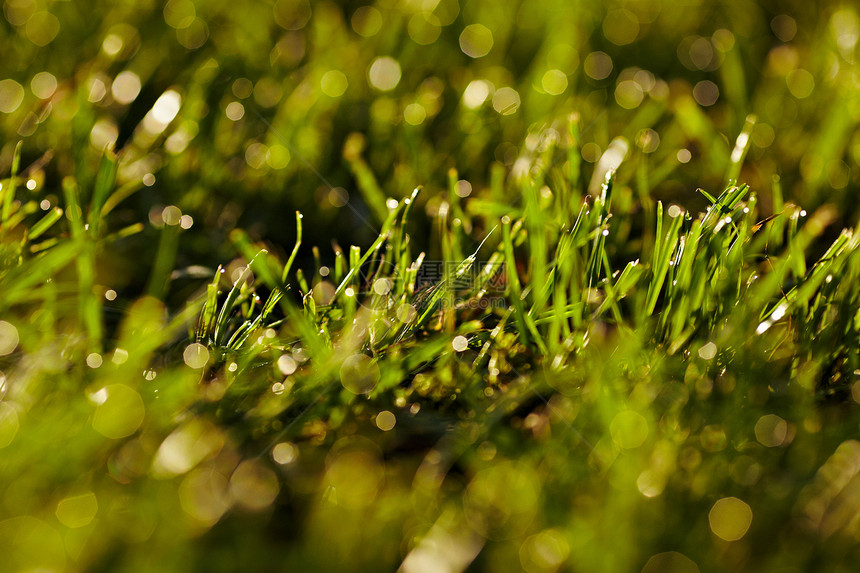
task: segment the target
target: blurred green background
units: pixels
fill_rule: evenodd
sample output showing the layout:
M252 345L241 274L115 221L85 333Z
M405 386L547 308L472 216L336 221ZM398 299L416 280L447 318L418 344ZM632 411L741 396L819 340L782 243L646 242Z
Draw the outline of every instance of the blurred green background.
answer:
M719 188L734 141L749 113L758 116L748 166L741 178L767 198L773 174L780 174L788 197L810 209L826 201L836 203L849 221L854 220L860 156L860 81L855 60L859 15L850 2L629 2L413 0L375 3L285 0L242 3L181 0L166 2L53 2L6 0L3 5L0 117L3 138L0 171L7 172L15 142L24 139L24 165L37 164L30 173L37 184L33 194L57 187L62 176L75 175L86 190L102 148L113 144L123 157L119 180L142 188L117 211L119 223L139 221L173 203L193 218L194 226L184 239L180 263L213 266L231 254L226 232L237 225L278 245L292 245L294 209L307 216L308 243L326 246L332 239L366 245L375 235L380 205L356 184L356 175L369 169L387 196L401 198L422 184L422 205L447 186L447 169L456 168L474 197L484 194L493 162L510 167L538 146L540 135L553 126L564 136L567 115L579 113L583 159L593 163L617 135L627 137L631 156L618 177L631 183L640 161L646 164L653 194L704 207L695 187ZM145 270L132 265L124 275L130 295L145 278ZM146 249L155 230L150 229L132 249ZM47 149L53 157L38 164Z
M0 174L9 174L16 143L23 140L21 199L35 199L43 211L62 204L62 181L72 176L88 200L104 148L118 152L120 201L107 219L110 232L143 221L143 232L99 247L98 299L109 289L105 349L126 349L124 358L85 349L70 279L33 296L44 307L16 309L15 341L0 363L17 385L0 376L0 399L9 391L21 406L0 402L0 476L20 476L1 485L0 571L35 564L51 570L237 570L391 570L411 554L410 572L435 571L420 542L450 549L450 568L482 570L574 571L699 571L696 564L667 548L682 546L704 572L738 563L752 570L784 571L825 558L831 570L851 571L857 552L857 459L856 425L830 410L821 415L804 387L771 399L758 382L772 374L760 341L740 351L741 374L712 371L717 364L674 356L654 368L640 341L621 339L611 354L596 343L582 356L586 369L535 382L553 398L551 407L515 393L504 424L469 420L468 408L493 395L470 385L461 411L441 405L448 388L476 374L452 358L430 376L411 380L426 407L415 424L403 413L394 433L377 410L406 410L391 391L370 404L331 393L332 411L308 416L272 452L258 448L285 429L286 409L317 403L311 383L275 403L272 381L287 371L270 362L227 391L216 377L201 385L202 363L187 369L179 362L186 340L149 360L156 347L181 339L193 316L174 316L216 267L238 258L230 232L240 227L286 258L296 236L294 210L306 217L300 264L310 267L312 245L368 245L376 238L388 197L403 198L422 185L417 211L439 212L454 168L466 211L519 202L510 185L500 198L490 189L493 175L529 168L549 138L583 157L585 181L613 141L629 152L617 175L615 208L646 220L654 198L681 203L694 213L707 204L696 188L721 191L736 139L751 114L757 118L741 179L751 185L768 215L773 177L779 175L787 198L810 210L829 202L845 226L857 221L860 177L860 71L857 64L860 10L851 2L661 0L600 3L558 0L321 2L279 1L60 2L4 0L0 31ZM150 277L167 207L176 205L184 216L168 310L152 299L139 299ZM659 411L652 420L627 414L627 398L580 396L584 388L612 388L620 381L636 387L628 403ZM598 441L585 452L578 430L550 436L549 425L570 425L580 411ZM415 216L411 238L417 250L435 248L428 217ZM755 524L744 542L730 545L750 506L731 496L739 489L755 507ZM788 517L839 533L812 545ZM843 507L832 503L834 483L851 482ZM435 459L431 447L443 437L455 460ZM613 462L625 441L633 444L604 475L601 454ZM383 382L395 390L407 374L393 370ZM643 425L654 430L647 448L636 450ZM449 343L435 340L421 351L444 355ZM702 431L689 442L679 419ZM615 486L637 474L637 492ZM565 174L571 167L562 152L554 168ZM761 524L786 525L777 539ZM576 141L567 130L573 115L581 133ZM291 372L307 358L297 345ZM15 547L19 563L1 561Z

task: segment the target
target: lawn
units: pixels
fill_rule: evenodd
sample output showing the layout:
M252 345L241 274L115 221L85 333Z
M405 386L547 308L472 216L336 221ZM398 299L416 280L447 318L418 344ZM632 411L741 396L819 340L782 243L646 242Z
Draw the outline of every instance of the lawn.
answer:
M3 4L0 70L0 572L197 571L607 572L854 572L860 562L860 236L854 229L860 215L860 10L849 2L649 0L598 3L558 0L261 1L239 5L221 0L92 3L7 0Z

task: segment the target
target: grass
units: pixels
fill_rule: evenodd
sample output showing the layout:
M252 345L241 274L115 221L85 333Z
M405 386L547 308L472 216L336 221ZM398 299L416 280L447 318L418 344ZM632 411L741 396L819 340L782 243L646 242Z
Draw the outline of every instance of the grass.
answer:
M174 2L134 8L103 2L84 18L74 6L7 2L0 37L13 54L0 68L0 571L475 571L582 572L854 571L860 555L860 405L860 235L856 235L858 170L857 9L838 3L766 3L578 5L563 2L349 4L286 2L248 4Z
M112 232L102 209L112 192L117 159L105 153L88 204L72 179L65 182L62 232L59 207L38 218L36 204L15 199L17 172L4 181L2 304L3 391L4 509L4 543L13 543L17 567L144 570L156 561L218 569L223 542L239 552L244 567L262 570L277 559L303 569L420 570L427 565L497 570L518 562L525 570L617 571L662 566L707 570L846 570L857 556L854 477L858 344L858 238L847 228L814 256L836 215L827 205L811 213L782 202L778 179L767 193L778 210L765 218L758 194L732 180L721 192L700 190L711 206L697 216L675 203L641 208L609 169L596 196L586 192L577 167L545 169L557 156L578 157L551 135L533 170L496 179L518 202L464 201L453 191L433 219L445 257L434 280L421 284L429 258L414 251L409 226L420 191L388 205L378 237L369 247L314 254L318 268L301 270L293 266L302 244L302 215L295 217L296 243L286 263L239 230L231 238L247 263L228 271L220 267L198 297L178 314L160 303L182 237L178 214L165 212L149 293L119 312L115 333L104 330L111 299L97 288L101 253L139 227ZM740 136L726 176L739 174L750 123Z

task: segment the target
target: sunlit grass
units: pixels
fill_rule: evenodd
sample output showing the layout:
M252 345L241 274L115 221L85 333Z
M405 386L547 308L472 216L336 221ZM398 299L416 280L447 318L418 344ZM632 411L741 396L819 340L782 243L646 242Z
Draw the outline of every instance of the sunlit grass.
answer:
M128 7L101 2L83 17L75 3L38 4L23 0L4 3L2 39L12 55L0 62L0 482L0 570L19 571L509 571L853 571L859 558L860 238L856 233L858 169L857 9L844 4L787 2L777 12L756 3L706 5L643 1L626 4L383 2L365 6L282 0L238 6L219 0Z
M94 567L113 551L132 570L147 562L134 543L142 540L165 555L184 554L208 564L207 547L226 534L256 548L242 563L259 568L279 554L304 567L423 571L427 562L498 569L513 558L527 570L555 570L567 563L586 570L626 571L668 559L694 567L769 568L821 560L820 550L844 552L857 545L848 484L856 442L844 431L856 418L858 262L856 235L846 229L824 249L817 248L836 215L828 205L810 213L780 200L778 182L767 192L780 209L766 218L757 193L732 181L721 192L701 190L711 206L694 214L675 203L636 211L632 190L607 169L596 196L584 191L577 169L545 168L569 153L551 136L531 168L496 183L523 196L518 203L461 200L455 171L449 176L453 190L434 216L442 261L414 252L410 230L420 190L400 201L385 201L386 216L375 242L326 255L314 249L317 268L295 269L304 219L295 217L296 246L285 263L238 230L231 236L244 264L216 270L210 284L180 314L168 313L161 301L181 240L180 213L162 213L163 227L147 295L122 310L107 335L99 265L104 250L127 234L98 213L111 194L117 159L105 154L90 203L84 208L74 181L65 182L66 236L51 230L48 219L17 217L29 208L13 198L4 221L3 316L0 341L4 364L1 439L5 457L4 538L24 565ZM727 176L739 174L752 123L739 136ZM271 541L271 527L285 518L296 532ZM83 544L72 556L60 541L63 531ZM631 240L632 227L652 229L644 240ZM774 536L794 541L773 548ZM51 244L28 243L35 234Z

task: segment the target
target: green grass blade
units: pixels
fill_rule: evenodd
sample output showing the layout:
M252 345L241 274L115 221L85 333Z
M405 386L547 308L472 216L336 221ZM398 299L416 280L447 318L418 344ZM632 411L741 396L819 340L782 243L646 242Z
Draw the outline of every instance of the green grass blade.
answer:
M64 213L62 209L58 207L54 207L30 228L28 236L30 241L31 240L38 238L51 228L56 222L60 220Z
M0 208L0 220L3 224L3 228L6 229L6 222L11 214L17 188L18 179L23 141L19 141L16 145L15 149L13 153L10 177L8 184L2 191L2 208Z
M90 209L88 218L89 230L94 236L97 236L102 218L102 210L115 184L118 168L118 160L116 155L109 149L105 149L100 162L96 176Z

